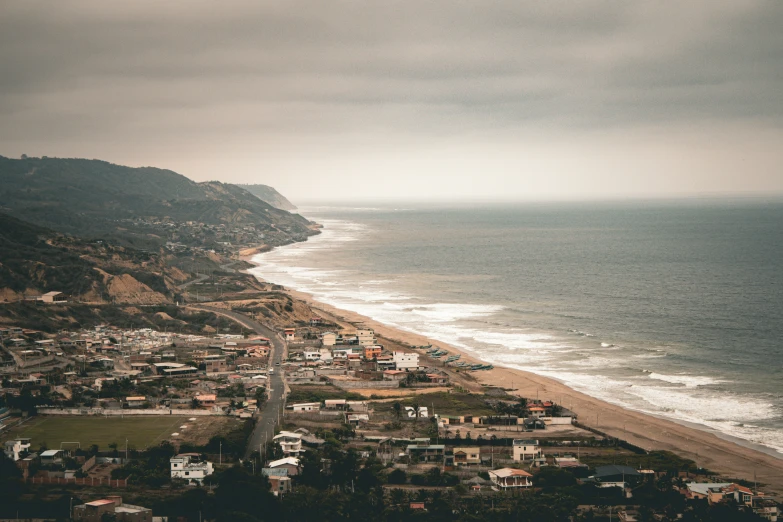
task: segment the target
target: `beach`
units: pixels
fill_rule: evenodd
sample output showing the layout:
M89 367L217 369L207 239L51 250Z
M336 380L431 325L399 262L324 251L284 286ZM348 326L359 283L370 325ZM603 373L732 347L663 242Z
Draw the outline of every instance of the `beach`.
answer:
M696 462L698 466L719 473L721 477L739 479L765 484L762 490L769 494L783 494L783 460L755 449L720 437L713 433L614 405L576 391L555 380L529 372L502 367L495 363L493 370L473 372L479 385L491 385L513 390L512 394L524 397L555 401L576 413L580 423L648 450L667 450ZM355 312L344 310L316 301L308 294L286 288L292 298L305 301L312 308L341 323L360 324L373 329L378 336L410 346L433 344L462 355L462 360L482 362L470 353L440 341L388 326Z

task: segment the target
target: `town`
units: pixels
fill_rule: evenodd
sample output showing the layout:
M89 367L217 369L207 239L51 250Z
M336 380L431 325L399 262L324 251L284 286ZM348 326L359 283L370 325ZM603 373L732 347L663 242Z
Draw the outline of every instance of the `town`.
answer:
M520 397L500 388L478 384L473 375L490 366L465 362L460 355L432 346L409 346L376 336L373 329L315 315L292 326L258 323L264 316L203 307L240 328L233 333L181 333L103 325L53 334L16 327L0 327L2 385L0 423L4 452L4 482L16 481L26 494L14 500L20 511L45 509L50 519L97 520L215 520L227 501L246 506L246 513L273 512L292 520L312 517L313 500L383 506L378 519L425 517L479 520L520 508L543 514L534 520L678 520L700 520L699 513L724 513L726 520L777 520L778 504L757 485L718 476L668 452L648 452L582 424L576 415L550 397ZM255 504L235 496L258 487L269 495Z

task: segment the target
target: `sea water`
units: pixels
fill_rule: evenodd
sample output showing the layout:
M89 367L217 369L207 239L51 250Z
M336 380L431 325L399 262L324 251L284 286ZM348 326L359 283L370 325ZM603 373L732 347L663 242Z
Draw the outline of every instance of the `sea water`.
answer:
M322 235L254 257L255 273L264 279L312 294L317 300L469 350L485 361L555 378L577 390L619 405L689 423L762 446L783 459L783 204L775 202L683 201L673 202L523 204L447 207L424 204L374 208L321 206L301 209L302 214L324 225Z

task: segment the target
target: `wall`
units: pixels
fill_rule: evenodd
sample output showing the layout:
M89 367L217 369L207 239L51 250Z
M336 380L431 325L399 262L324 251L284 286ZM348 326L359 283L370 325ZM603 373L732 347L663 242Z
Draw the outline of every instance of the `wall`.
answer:
M217 411L197 409L159 409L137 410L88 408L84 408L80 409L76 408L67 409L47 408L38 408L38 414L45 415L88 415L111 416L151 415L201 416L220 415L227 415L222 411Z
M364 389L399 388L399 381L353 381L331 380L332 384L343 389Z

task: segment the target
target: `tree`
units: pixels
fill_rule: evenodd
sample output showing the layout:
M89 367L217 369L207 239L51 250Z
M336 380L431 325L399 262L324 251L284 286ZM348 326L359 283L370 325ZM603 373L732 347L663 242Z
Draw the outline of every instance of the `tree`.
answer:
M405 484L407 481L407 475L405 471L401 469L395 469L387 475L387 482L390 484Z

